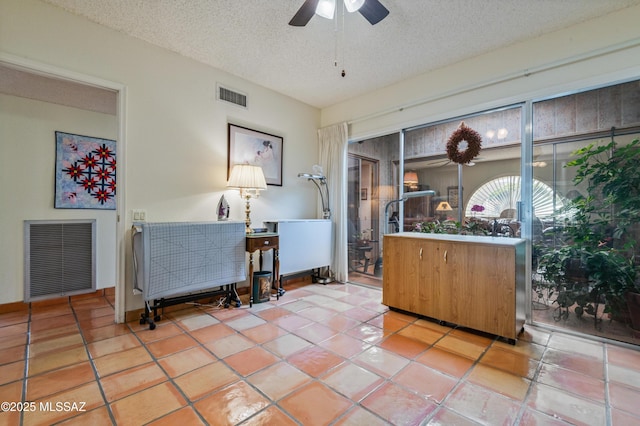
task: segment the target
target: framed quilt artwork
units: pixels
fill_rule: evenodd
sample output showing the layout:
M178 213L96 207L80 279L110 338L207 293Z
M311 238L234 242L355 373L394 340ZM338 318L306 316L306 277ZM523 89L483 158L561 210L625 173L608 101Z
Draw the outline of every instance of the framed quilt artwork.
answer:
M267 185L282 186L283 148L283 138L278 136L265 133L231 124L228 124L228 167L227 180L229 177L233 166L237 164L248 164L262 167Z
M115 210L116 178L116 141L67 133L56 131L55 202L55 208L66 209L96 209Z

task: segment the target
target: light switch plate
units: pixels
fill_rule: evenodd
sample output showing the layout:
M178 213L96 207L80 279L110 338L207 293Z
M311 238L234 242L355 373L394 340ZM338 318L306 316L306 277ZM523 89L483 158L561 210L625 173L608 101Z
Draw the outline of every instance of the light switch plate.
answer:
M144 210L133 210L133 221L145 221L146 219L146 211Z

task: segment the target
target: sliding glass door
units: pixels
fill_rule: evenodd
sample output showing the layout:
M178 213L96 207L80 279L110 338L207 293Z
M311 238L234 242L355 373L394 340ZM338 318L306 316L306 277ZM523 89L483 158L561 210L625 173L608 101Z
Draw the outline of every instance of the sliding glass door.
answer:
M404 192L432 190L435 195L407 199L403 206L402 222L404 231L431 230L438 232L449 232L462 231L464 227L472 223L479 233L504 233L508 227L514 230L509 236L521 236L520 223L522 217L518 211L521 198L520 174L522 114L522 108L518 105L409 129L404 133ZM448 141L451 136L462 123L482 136L482 147L479 154L469 162L460 165L451 161L446 154ZM462 153L468 146L466 140L458 143L458 151ZM504 225L504 230L495 230L497 224Z
M348 152L348 241L349 281L381 288L382 278L382 243L383 235L390 230L386 224L384 209L387 203L398 196L398 179L397 175L399 151L398 134L390 135L350 144Z
M640 256L640 184L628 185L623 178L634 179L640 160L640 151L629 150L640 136L640 80L573 94L520 104L406 129L399 133L352 143L349 148L350 281L367 283L381 277L384 234L392 232L442 232L486 235L501 238L525 238L528 242L527 276L530 298L528 321L540 326L631 343L640 344L640 332L631 327L628 306L621 296L624 285L640 287L637 275ZM446 154L449 138L463 122L482 136L482 147L479 155L463 165L452 162ZM622 152L629 156L618 168L611 167L594 182L590 174L608 166ZM407 192L434 191L413 197L402 197ZM466 151L466 140L457 145L460 152ZM622 261L606 263L609 258Z
M638 226L638 184L630 184L640 161L639 151L625 151L640 135L640 81L634 81L533 103L533 179L547 184L553 194L553 204L537 214L540 223L533 242L532 291L532 321L539 325L636 344L640 343L640 334L632 329L623 287L631 284L625 281L628 272L636 273L638 269L640 230ZM632 156L614 164L618 156L627 152Z

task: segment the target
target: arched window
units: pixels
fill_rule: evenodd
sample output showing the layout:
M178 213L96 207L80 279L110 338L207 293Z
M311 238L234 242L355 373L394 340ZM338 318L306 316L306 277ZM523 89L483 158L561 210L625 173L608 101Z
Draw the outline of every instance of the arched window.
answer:
M520 199L521 189L521 180L520 176L504 176L490 181L481 186L472 194L466 207L465 215L468 217L473 216L488 218L497 218L501 217L510 218L515 218L517 209L517 203ZM543 219L552 215L554 211L553 194L552 188L540 181L534 179L533 184L533 205L535 214L538 218ZM556 210L560 209L564 204L560 196L556 196L555 207ZM474 205L485 207L481 212L475 211L471 211Z

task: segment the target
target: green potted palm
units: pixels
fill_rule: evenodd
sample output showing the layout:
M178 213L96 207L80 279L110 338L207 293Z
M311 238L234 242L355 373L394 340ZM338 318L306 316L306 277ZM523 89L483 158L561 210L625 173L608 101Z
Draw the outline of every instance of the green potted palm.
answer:
M566 290L557 297L559 305L577 304L576 314L589 313L597 317L597 308L600 303L605 303L604 311L617 319L628 317L631 306L626 302L635 294L639 294L637 244L639 233L638 223L640 219L640 142L636 140L620 147L613 141L606 145L600 146L589 145L574 152L575 159L567 163L566 167L576 167L575 186L587 183L587 194L573 200L563 209L563 213L571 213L572 219L565 224L565 229L568 245L548 251L540 256L539 264L545 278L559 284ZM640 328L640 324L632 326Z

